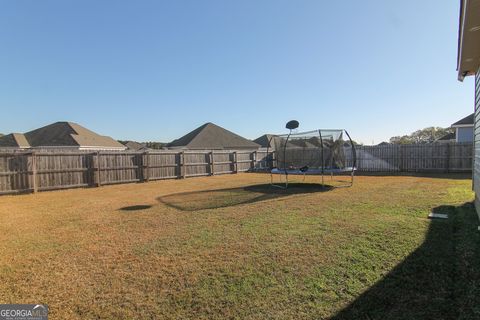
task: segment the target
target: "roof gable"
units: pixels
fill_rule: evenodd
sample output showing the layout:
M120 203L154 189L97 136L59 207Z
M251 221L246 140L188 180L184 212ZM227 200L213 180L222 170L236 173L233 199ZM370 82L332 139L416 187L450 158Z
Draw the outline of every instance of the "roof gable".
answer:
M168 146L171 147L183 147L191 149L230 149L245 148L258 149L260 145L212 123L207 123L190 132L182 137L171 142Z

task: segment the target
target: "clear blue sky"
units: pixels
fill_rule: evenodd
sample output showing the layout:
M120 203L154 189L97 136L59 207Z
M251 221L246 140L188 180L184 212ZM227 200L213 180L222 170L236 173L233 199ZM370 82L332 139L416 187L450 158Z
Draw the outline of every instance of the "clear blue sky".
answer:
M287 120L298 119L303 130L322 128L347 128L354 139L368 144L375 143L428 126L447 126L473 111L473 80L468 78L463 84L456 80L456 59L459 1L415 0L393 1L378 0L318 1L264 0L172 1L82 1L17 0L0 2L0 133L23 132L57 121L73 121L100 133L119 139L170 141L206 122L213 122L248 138L255 138L264 133L282 133Z

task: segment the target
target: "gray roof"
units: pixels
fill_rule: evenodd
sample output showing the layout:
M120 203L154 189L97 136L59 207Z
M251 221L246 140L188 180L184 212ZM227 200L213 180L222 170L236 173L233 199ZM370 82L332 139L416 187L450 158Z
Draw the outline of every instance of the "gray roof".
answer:
M260 145L225 129L212 123L206 123L180 138L173 141L166 146L171 147L182 147L188 149L258 149Z
M272 137L275 135L269 134L265 134L261 136L254 140L253 141L258 144L262 147L266 148L270 148L273 147L271 141L272 143Z
M141 150L148 149L145 144L140 143L135 141L127 141L127 142L123 144L130 150Z
M0 147L9 147L24 148L28 148L31 146L30 145L23 134L19 133L10 133L12 134L5 135L0 137Z
M455 126L472 125L473 127L474 121L474 112L466 117L458 121L451 125L453 126L451 127Z
M77 147L125 149L125 146L112 138L107 136L102 136L75 123L71 122L57 122L23 134L11 134L0 138L0 146L31 147Z
M447 134L443 136L436 140L439 141L446 141L455 140L456 138L456 132L454 131L455 132L447 133Z

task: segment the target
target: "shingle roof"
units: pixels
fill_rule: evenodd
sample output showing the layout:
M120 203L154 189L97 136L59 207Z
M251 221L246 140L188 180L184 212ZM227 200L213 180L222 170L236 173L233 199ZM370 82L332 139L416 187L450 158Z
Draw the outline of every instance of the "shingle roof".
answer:
M10 133L12 134L5 135L0 137L0 147L10 147L25 148L29 148L30 146L24 135L20 133Z
M261 136L254 140L252 141L258 144L262 147L267 148L271 148L272 146L272 140L273 135L269 134L265 134Z
M41 128L22 134L13 133L2 137L0 137L0 146L7 147L21 147L25 148L32 147L84 147L125 149L125 146L108 136L101 136L73 122L57 122Z
M123 144L129 149L132 150L136 150L149 149L145 146L146 145L135 141L127 141L127 142Z
M68 146L79 147L117 148L125 148L122 144L110 137L100 135L77 124L72 122L57 122L26 133L24 134L32 147Z
M258 149L260 145L212 123L206 123L182 137L171 142L167 147L183 147L189 149Z
M474 112L466 117L458 121L453 124L452 123L452 128L453 126L466 125L473 125L474 123Z
M455 140L456 138L456 132L454 131L455 132L448 133L440 138L436 140L439 141L446 141Z

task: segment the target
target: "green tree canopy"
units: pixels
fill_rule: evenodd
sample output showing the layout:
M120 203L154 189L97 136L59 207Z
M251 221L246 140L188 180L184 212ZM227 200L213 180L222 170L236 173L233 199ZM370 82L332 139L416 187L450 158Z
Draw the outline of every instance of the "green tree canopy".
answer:
M162 147L166 146L166 143L151 141L147 142L144 142L145 146L151 149L162 149Z
M433 127L429 127L421 130L418 130L408 135L400 136L395 136L390 139L390 143L395 144L418 144L431 143L435 141L449 133L450 133L454 130L450 128Z

